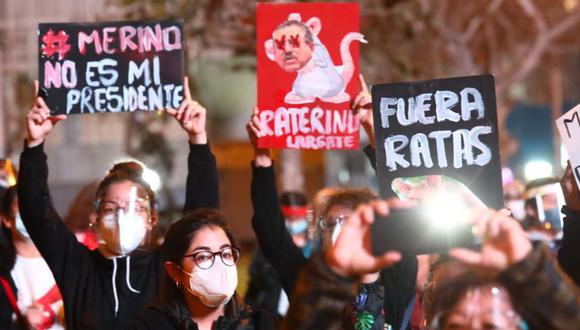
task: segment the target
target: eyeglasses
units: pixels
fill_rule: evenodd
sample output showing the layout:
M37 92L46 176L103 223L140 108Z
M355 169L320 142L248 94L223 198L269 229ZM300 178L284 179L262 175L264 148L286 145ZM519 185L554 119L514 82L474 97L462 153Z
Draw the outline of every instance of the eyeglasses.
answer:
M237 249L232 247L228 247L216 252L204 251L200 251L184 256L192 258L198 267L202 269L206 270L212 267L215 261L215 256L219 255L224 265L228 266L232 266L236 265L240 257L240 251Z
M318 221L318 224L321 229L332 229L337 225L341 225L342 223L346 218L346 216L342 215L340 215L336 217L320 217Z
M128 207L129 209L129 202L126 202L122 205L116 202L110 201L105 201L101 203L100 209L101 213L105 216L115 215L120 209L124 210L125 214L129 213ZM135 201L135 207L134 212L141 214L149 214L150 208L147 204L147 202L144 198L142 201Z

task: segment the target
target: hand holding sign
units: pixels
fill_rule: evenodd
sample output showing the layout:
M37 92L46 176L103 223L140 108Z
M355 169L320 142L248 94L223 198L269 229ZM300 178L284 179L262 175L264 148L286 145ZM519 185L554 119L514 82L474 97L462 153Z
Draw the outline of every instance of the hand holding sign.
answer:
M452 249L449 253L451 256L463 262L479 266L496 271L500 271L504 270L509 266L521 260L531 251L532 247L531 243L528 239L526 234L518 222L512 218L506 215L504 211L486 210L476 216L474 224L478 231L485 238L480 252L476 252L468 249L460 248Z
M259 118L259 111L258 107L254 107L252 116L246 126L246 130L250 141L254 149L255 156L254 159L254 165L258 167L268 167L272 165L271 152L269 148L258 148L258 139L261 135L262 128L261 127L261 122Z
M570 163L568 163L564 174L560 182L566 203L566 206L573 211L580 212L580 191L577 185L576 186L574 175Z
M369 140L373 148L375 148L374 133L374 128L372 108L372 98L362 74L358 76L361 89L359 93L356 95L351 103L351 109L354 113L356 118L358 118L360 124L365 130L369 138Z
M179 109L168 108L167 112L173 116L178 121L181 126L188 134L190 143L195 144L207 144L206 121L206 109L197 102L192 100L188 82L188 77L184 77L183 85L184 87L184 98L179 108Z
M35 102L30 111L28 112L26 124L27 130L27 136L26 138L28 147L34 147L43 143L46 137L57 123L62 120L66 119L66 115L50 116L50 110L46 104L42 97L38 96L39 84L36 79L34 83L35 89Z

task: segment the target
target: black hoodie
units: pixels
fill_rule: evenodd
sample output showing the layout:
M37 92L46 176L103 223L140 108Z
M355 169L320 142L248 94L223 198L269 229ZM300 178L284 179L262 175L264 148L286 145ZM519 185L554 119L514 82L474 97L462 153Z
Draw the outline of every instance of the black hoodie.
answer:
M47 157L43 150L43 145L31 148L25 147L21 155L18 191L19 206L23 221L32 239L49 266L63 297L67 329L123 329L127 323L156 298L159 284L164 271L157 251L136 251L129 256L112 259L105 258L98 250L91 251L76 240L75 235L67 229L52 205L47 183L48 175ZM218 207L217 174L214 166L206 166L216 161L208 145L190 145L190 153L188 159L188 176L186 186L186 203L184 212L200 207Z

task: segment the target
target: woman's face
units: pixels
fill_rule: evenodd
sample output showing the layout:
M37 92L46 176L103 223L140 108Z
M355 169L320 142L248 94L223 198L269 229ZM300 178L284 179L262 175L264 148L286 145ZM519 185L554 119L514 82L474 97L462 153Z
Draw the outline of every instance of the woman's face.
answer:
M98 214L99 220L102 220L108 216L115 216L120 209L126 214L130 212L129 208L131 199L131 193L134 187L136 187L136 195L133 212L143 220L145 225L151 230L149 221L151 213L150 203L144 190L132 182L127 180L111 184L104 195L100 200Z
M456 305L451 310L448 314L443 325L443 330L462 330L466 329L491 330L514 330L519 329L519 317L514 311L508 295L501 287L489 286L468 291Z
M221 261L219 254L216 254L212 257L208 254L201 252L208 252L213 253L222 251L222 258L229 258L228 250L232 248L232 245L225 232L222 228L215 226L209 226L201 229L196 233L182 261L182 270L188 273L192 273L195 267L198 267L198 264L205 268L209 267L211 268L217 262ZM214 259L212 263L212 258Z

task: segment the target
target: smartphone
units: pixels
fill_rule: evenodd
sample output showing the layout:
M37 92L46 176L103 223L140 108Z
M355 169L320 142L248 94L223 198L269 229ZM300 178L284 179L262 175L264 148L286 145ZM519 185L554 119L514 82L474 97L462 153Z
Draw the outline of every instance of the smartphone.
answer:
M465 223L452 225L447 227L434 224L432 220L424 214L421 208L412 208L410 209L391 209L388 216L382 216L375 213L375 219L371 229L372 245L372 251L374 255L381 255L389 251L397 251L404 255L415 255L441 253L455 247L468 247L477 248L480 242L473 234L472 225Z

